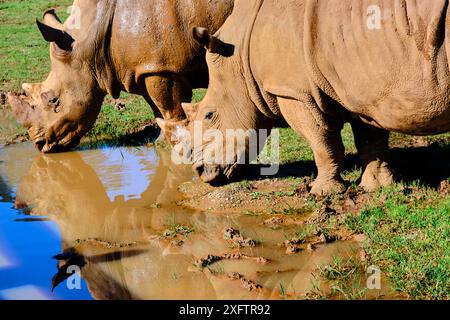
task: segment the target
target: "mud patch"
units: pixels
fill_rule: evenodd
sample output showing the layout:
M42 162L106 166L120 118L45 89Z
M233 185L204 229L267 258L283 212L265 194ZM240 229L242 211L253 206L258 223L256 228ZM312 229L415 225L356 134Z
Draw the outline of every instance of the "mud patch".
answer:
M161 237L161 239L170 240L170 244L174 247L179 247L183 246L185 242L189 235L191 235L194 231L193 227L182 225L180 225L176 224L178 225L173 225L164 231Z
M277 179L270 179L240 182L217 188L212 187L198 181L189 182L180 186L180 191L185 195L186 199L180 205L205 211L243 213L256 215L261 214L295 214L306 213L311 210L306 204L311 197L309 194L307 186L311 179Z
M232 280L236 280L240 281L241 285L241 287L249 291L261 290L263 287L260 285L251 280L247 279L242 275L236 272L232 272L232 273L227 274L227 277Z
M240 253L229 253L220 256L216 255L209 255L203 258L196 260L195 265L199 270L202 270L212 265L217 262L225 260L231 261L229 260L248 260L253 261L259 264L266 264L270 262L270 260L266 258L262 257L256 257L250 256Z
M95 238L90 238L86 239L76 239L74 242L74 248L78 248L84 246L102 248L112 249L125 248L134 246L138 244L137 242L113 242Z
M127 107L125 101L121 100L115 100L114 102L113 100L114 107L117 111L122 112L127 110Z
M136 143L140 143L148 141L153 141L158 137L159 133L159 128L155 121L150 121L143 124L139 127L128 132L119 142L123 144Z
M4 137L0 137L0 144L2 144L6 146L8 146L12 145L29 141L29 137L28 136L20 135L13 135L15 136Z
M224 234L224 239L228 240L233 246L241 248L244 247L255 247L258 245L258 241L249 238L245 238L239 231L233 228L228 228L223 232Z
M184 184L179 188L186 198L178 204L197 210L204 210L213 213L230 212L251 217L263 217L262 226L274 230L283 230L288 227L302 229L301 234L288 239L283 244L289 254L298 252L307 249L306 245L310 243L310 249L319 244L329 243L339 240L352 240L353 233L347 230L344 225L344 221L347 215L358 215L362 209L370 200L370 195L357 187L350 187L345 194L322 198L309 195L308 186L311 181L309 178L295 179L289 178L285 179L277 178L254 181L248 181L237 183L227 186L215 188L197 181ZM244 239L238 230L232 229L225 231L226 238L233 240L236 246L255 246L251 239Z

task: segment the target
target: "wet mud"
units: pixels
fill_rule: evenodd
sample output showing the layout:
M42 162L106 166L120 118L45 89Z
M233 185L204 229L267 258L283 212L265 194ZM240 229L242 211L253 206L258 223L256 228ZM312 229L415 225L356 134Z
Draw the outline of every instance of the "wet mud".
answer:
M144 147L134 148L107 148L51 155L37 154L32 145L27 143L1 148L0 153L0 172L2 179L16 191L12 197L16 207L27 213L27 219L43 217L57 223L61 236L61 251L53 253L57 266L52 274L46 275L50 287L57 291L67 278L67 268L72 264L78 265L92 297L96 299L308 299L318 284L316 276L319 267L330 263L336 257L354 257L363 262L359 241L364 241L361 235L352 234L339 225L339 213L343 210L356 213L364 205L365 195L351 190L331 205L326 199L312 199L307 192L307 180L297 181L278 179L241 183L215 189L201 183L193 177L191 167L174 165L167 150ZM333 230L324 228L322 223L332 219L337 222ZM386 298L386 292L372 292L371 298ZM13 161L19 157L27 160Z

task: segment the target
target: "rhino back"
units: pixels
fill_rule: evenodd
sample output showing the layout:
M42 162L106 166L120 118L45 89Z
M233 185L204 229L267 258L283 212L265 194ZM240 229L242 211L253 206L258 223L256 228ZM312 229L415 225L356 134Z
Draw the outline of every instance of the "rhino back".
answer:
M378 125L387 129L421 134L434 133L437 127L440 132L449 130L450 119L449 106L450 81L447 55L448 39L446 39L446 28L448 1L406 0L393 1L385 0L340 0L318 1L308 0L305 9L305 28L304 36L305 56L310 73L315 81L323 90L343 104L346 109L364 116Z
M415 134L426 134L450 131L450 78L447 54L450 41L446 36L448 0L429 1L425 0L406 1L374 0L289 0L284 1L266 0L259 13L252 33L250 63L253 74L265 92L273 95L301 99L313 97L322 111L332 116L339 116L346 110L358 115L370 123L389 130ZM379 8L381 20L379 29L372 15L375 8ZM338 103L323 103L322 92Z

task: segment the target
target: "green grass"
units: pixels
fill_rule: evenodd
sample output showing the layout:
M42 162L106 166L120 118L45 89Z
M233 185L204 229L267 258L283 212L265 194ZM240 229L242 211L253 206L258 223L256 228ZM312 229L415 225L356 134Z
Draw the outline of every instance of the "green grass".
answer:
M370 258L370 263L377 265L386 272L394 289L408 294L412 299L450 299L450 197L428 188L416 186L416 191L405 193L400 185L380 190L376 197L375 203L369 206L358 216L350 216L346 222L351 229L358 233L364 233L369 239L365 246Z
M365 273L365 266L354 257L343 258L338 256L334 256L332 262L328 264L319 266L316 276L314 277L324 279L327 281L328 290L322 290L318 284L313 292L320 298L324 299L337 298L349 300L356 300L365 299L367 288L363 287L365 286L363 278L361 275Z
M167 227L169 228L167 229L163 232L163 237L167 239L174 238L180 236L186 237L195 231L192 227L177 224L173 224Z
M206 93L206 89L196 89L198 90L194 90L193 93L192 102L196 103L201 101L205 95Z
M313 231L311 226L307 225L308 226L303 227L296 232L296 236L295 240L299 243L306 243L309 238L312 237L314 232Z
M0 4L0 89L5 91L18 90L23 82L38 82L44 80L48 72L50 63L48 51L49 46L42 38L34 22L36 17L41 18L46 8L55 7L59 8L58 12L62 18L67 17L66 10L67 6L71 5L72 1L67 0L55 1L42 0L24 1L12 1L2 0Z
M287 300L287 295L286 286L284 282L280 282L280 291L281 299L283 300Z

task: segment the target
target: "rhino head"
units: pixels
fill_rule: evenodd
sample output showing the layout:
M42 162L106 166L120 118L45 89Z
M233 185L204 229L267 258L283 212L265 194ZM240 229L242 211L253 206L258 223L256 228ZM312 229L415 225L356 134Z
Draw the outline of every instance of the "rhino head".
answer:
M44 39L50 43L51 70L45 82L30 84L25 82L22 86L24 93L20 94L9 93L8 100L19 123L28 129L30 137L38 149L45 153L67 150L78 145L82 136L93 126L100 111L103 100L106 94L99 86L94 73L93 68L75 37L77 33L66 29L57 16L54 10L48 10L44 15L44 22L35 21Z
M193 38L207 49L207 60L209 71L210 85L204 98L199 104L181 104L188 119L184 121L178 121L158 119L158 123L167 140L176 148L183 151L184 157L188 157L193 165L193 169L204 182L212 184L220 184L236 177L243 168L255 159L265 143L265 139L260 139L256 129L268 129L272 128L272 122L260 112L249 94L248 84L243 73L240 53L235 51L235 45L222 41L223 38L232 38L232 34L227 36L222 30L215 36L211 35L206 28L193 28Z

